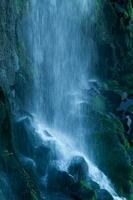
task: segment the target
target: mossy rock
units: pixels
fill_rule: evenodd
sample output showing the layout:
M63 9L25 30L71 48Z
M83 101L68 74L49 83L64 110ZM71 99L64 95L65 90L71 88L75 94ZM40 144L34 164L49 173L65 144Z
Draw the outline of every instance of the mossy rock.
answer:
M89 148L89 150L91 146L91 150L90 153L92 158L95 162L98 167L111 179L113 183L121 194L125 194L125 186L128 184L124 181L127 180L132 180L133 178L133 169L131 165L130 160L125 150L121 144L118 137L115 136L114 133L102 132L98 132L96 133L92 133L92 135L88 137Z
M108 90L117 91L120 89L120 85L118 81L113 79L114 80L108 80L106 83L108 87L107 86Z
M121 77L119 81L120 83L123 87L124 89L125 87L125 91L129 92L127 93L132 93L133 91L133 73L128 74Z
M132 112L133 112L133 105L132 105L128 107L127 110L127 111Z
M125 195L126 191L126 185L125 180L132 180L133 178L133 169L131 165L130 159L127 153L127 151L129 148L129 144L127 140L124 135L124 129L122 124L119 119L115 118L114 116L108 115L101 113L92 113L90 117L89 116L89 121L91 129L90 133L87 136L86 141L88 141L88 150L91 158L98 166L112 181L115 185L119 192L123 195Z
M88 124L90 124L92 131L92 132L96 132L98 129L100 133L105 132L109 134L107 135L112 134L119 139L120 142L126 150L129 149L129 145L128 141L125 136L124 133L124 127L121 121L116 117L112 115L104 114L106 113L96 112L90 112L90 116L88 118Z
M110 133L113 129L114 134L120 133L124 133L124 128L120 120L114 116L112 115L106 114L106 113L90 111L88 117L88 122L92 127L96 125L99 131L106 131ZM95 121L95 125L94 123Z
M16 0L14 1L17 11L17 12L21 17L22 13L23 15L26 10L26 5L28 1L29 0Z
M0 126L1 124L4 120L6 117L6 110L5 106L3 102L0 102Z
M85 200L94 200L98 199L96 197L96 193L91 187L89 184L83 181L79 182L81 183L74 184L71 188L71 192L70 192L72 197L74 197L74 199Z
M97 191L97 200L106 200L104 199L109 200L113 200L113 198L110 193L103 189L101 189Z
M91 105L90 109L91 109L98 112L104 112L105 110L105 98L101 95L97 95L95 96L91 96L93 97L89 98L89 104Z
M129 197L129 200L133 200L133 195L132 193Z

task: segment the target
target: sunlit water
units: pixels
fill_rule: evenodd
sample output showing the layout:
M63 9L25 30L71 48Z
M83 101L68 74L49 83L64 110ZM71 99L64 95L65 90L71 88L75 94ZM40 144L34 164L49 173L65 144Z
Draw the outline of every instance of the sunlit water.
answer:
M103 188L110 192L110 193L116 200L125 199L119 197L116 193L108 179L89 159L88 155L84 154L86 143L83 136L87 133L88 129L83 126L83 118L84 112L81 107L82 103L87 103L82 93L83 90L87 90L89 86L89 79L91 76L91 70L97 62L96 44L93 40L93 25L95 20L94 13L94 7L95 1L89 0L31 0L28 5L29 11L26 32L27 44L33 64L33 69L35 77L34 80L32 96L33 102L31 112L35 113L38 119L46 123L48 125L44 129L48 130L52 136L51 140L55 140L58 147L62 150L59 162L63 169L67 169L67 164L73 155L80 155L84 157L89 167L89 176ZM43 141L47 141L48 138L42 133L43 126L36 121L36 126L41 137Z

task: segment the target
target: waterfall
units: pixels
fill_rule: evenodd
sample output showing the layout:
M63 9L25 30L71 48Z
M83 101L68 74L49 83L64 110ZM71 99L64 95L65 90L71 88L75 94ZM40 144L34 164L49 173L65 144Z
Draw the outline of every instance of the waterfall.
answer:
M27 40L27 47L33 62L33 68L35 76L32 90L33 90L32 94L33 104L31 112L35 114L37 118L36 124L35 126L40 137L44 142L47 140L44 134L43 129L47 130L52 136L60 148L63 155L59 160L63 159L63 168L65 169L68 160L74 155L80 155L85 159L89 167L89 176L100 185L101 188L106 189L116 200L125 199L118 196L107 177L91 162L85 152L85 145L84 136L88 130L83 125L83 118L84 112L82 108L82 103L87 103L87 100L84 100L82 91L89 89L89 80L91 76L91 69L95 66L97 59L96 46L92 36L93 36L94 11L94 5L95 1L89 0L30 0L29 7L28 25L26 34Z

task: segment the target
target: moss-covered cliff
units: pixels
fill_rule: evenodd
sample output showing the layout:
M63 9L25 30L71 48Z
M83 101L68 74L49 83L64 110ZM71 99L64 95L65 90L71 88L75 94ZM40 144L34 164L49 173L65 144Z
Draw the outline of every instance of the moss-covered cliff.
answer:
M96 21L94 38L97 42L99 61L95 69L95 73L99 79L99 87L95 88L95 92L99 88L99 92L94 95L87 112L88 117L87 122L91 127L91 133L88 137L89 151L91 151L92 158L101 169L105 172L115 185L119 192L129 199L133 199L133 177L132 154L132 137L133 133L132 124L132 111L133 101L132 97L133 91L133 61L132 57L133 51L133 31L132 27L133 19L133 8L132 1L128 0L129 1L106 0L102 1L100 0L96 0L96 6L95 10L96 14Z
M85 140L88 141L88 151L92 159L98 166L111 180L119 193L131 200L133 199L133 112L133 60L132 56L133 52L133 2L130 0L96 0L96 5L95 10L96 20L94 28L94 34L93 38L96 42L98 55L99 59L95 67L94 72L99 81L92 83L92 90L88 96L89 103L83 105L86 114L84 117L84 126L87 126L89 130ZM31 93L31 85L33 84L34 72L34 68L31 61L27 55L24 43L22 31L23 22L27 7L27 0L1 0L0 4L0 84L6 92L0 87L0 140L0 169L4 174L8 174L8 179L12 179L14 182L11 187L18 199L38 199L36 189L34 185L34 181L21 165L18 160L14 150L12 139L12 113L15 100L19 101L21 110L28 107L29 96ZM78 185L79 189L88 190L92 195L89 199L96 199L95 192L82 180ZM76 190L72 191L73 198L78 198ZM14 98L12 93L14 89L16 93L17 99ZM28 95L26 97L24 93Z

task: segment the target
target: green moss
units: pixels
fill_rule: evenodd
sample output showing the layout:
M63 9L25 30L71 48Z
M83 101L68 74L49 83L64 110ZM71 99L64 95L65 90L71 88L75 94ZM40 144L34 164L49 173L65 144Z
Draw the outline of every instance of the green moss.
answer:
M37 194L35 190L32 190L31 192L31 196L32 200L39 200Z
M132 41L133 33L132 23L133 17L133 7L132 0L127 1L128 5L124 7L122 4L116 1L106 1L96 0L96 18L97 22L96 29L96 38L99 54L99 64L96 68L96 73L99 78L104 81L102 90L106 91L107 98L102 101L104 106L100 106L99 102L93 104L95 108L90 108L86 122L90 128L90 131L88 135L88 150L96 164L104 171L113 182L118 190L123 194L127 196L128 200L130 195L132 200L132 196L128 190L129 187L131 190L133 185L132 180L132 174L133 170L128 156L127 151L130 147L128 140L125 138L123 126L119 119L112 115L106 113L112 112L116 113L116 108L112 109L111 101L108 101L108 94L107 92L111 91L116 93L116 100L114 96L114 102L119 99L121 93L126 92L129 94L133 94L133 61L132 57L133 53L133 39ZM132 112L133 110L133 106L131 106L127 109ZM104 109L100 108L104 107ZM117 101L116 104L117 107Z
M127 110L127 111L132 112L133 112L133 105L132 105L128 107Z
M80 181L81 186L87 189L92 189L90 185L86 182L82 180L83 181Z
M133 93L133 83L132 85L133 81L133 73L128 73L130 74L125 74L119 77L119 79L115 80L116 79L108 80L105 82L106 87L105 90L111 90L119 93L126 92L130 94L131 93Z
M129 197L129 200L133 200L133 195L132 193Z
M120 78L119 82L121 85L125 90L126 91L129 93L132 93L133 91L133 73L131 73L129 74L124 75Z
M115 91L119 91L121 89L120 86L119 82L116 80L110 80L106 82L107 86L107 89L110 90Z
M90 111L88 115L88 123L92 126L93 126L93 122L95 121L97 125L96 129L98 128L99 131L107 131L108 133L113 132L115 134L119 134L119 133L123 134L124 132L124 128L120 120L117 118L111 115L105 113L99 112Z
M132 1L130 0L128 0L128 10L129 16L131 17L131 21L133 18L133 12Z
M104 97L100 95L95 95L97 96L93 96L89 98L89 103L91 106L91 108L89 109L91 109L98 112L104 112L105 110L105 101Z
M128 155L127 150L129 150L130 146L127 139L125 138L123 125L120 120L113 116L104 113L91 111L88 117L88 123L91 130L89 131L92 133L87 135L86 141L88 141L88 147L89 155L91 155L92 160L96 162L100 169L102 169L105 173L112 181L121 194L125 195L126 191L125 192L126 185L125 180L132 180L133 176L132 177L133 170Z
M26 7L28 0L16 0L14 1L16 6L17 12L18 14L22 15L23 12L26 11Z
M19 59L20 71L24 72L22 73L25 80L33 80L34 78L35 72L35 68L32 64L31 60L27 58L26 51L22 40L20 40L20 37L16 42L16 51Z
M80 182L81 188L82 188L88 191L89 191L89 192L91 195L91 197L88 197L88 200L96 200L96 193L95 192L87 182L83 181ZM84 199L83 198L83 200L84 200Z

